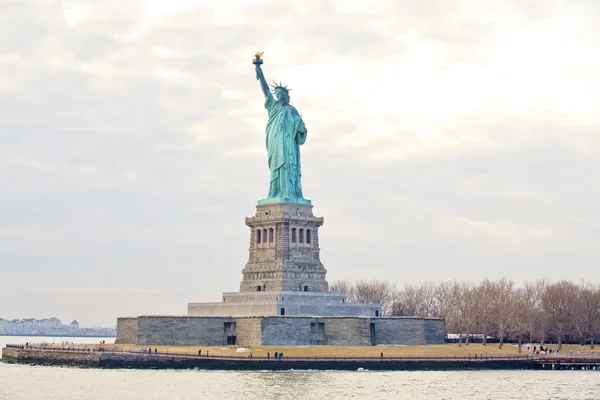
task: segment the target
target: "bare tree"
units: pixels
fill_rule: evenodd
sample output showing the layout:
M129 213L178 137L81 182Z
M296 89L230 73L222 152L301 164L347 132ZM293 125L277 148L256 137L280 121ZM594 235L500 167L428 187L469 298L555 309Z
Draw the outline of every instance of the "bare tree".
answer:
M329 286L329 291L332 292L341 293L346 294L348 299L353 302L355 288L354 284L348 280L341 280L332 282Z
M585 314L584 309L583 294L587 284L585 281L582 281L577 294L577 300L574 305L573 316L574 330L578 335L581 347L585 345L585 337L587 333L586 328Z
M558 349L562 351L562 344L564 336L572 329L574 325L575 309L578 297L579 288L571 282L566 281L562 281L547 286L542 297L542 306L548 325L557 337L558 341Z
M511 280L504 278L496 281L484 280L476 285L470 282L446 282L436 283L426 282L420 285L405 284L401 290L397 290L394 284L384 281L372 281L362 280L355 283L346 280L333 282L330 286L330 291L345 293L349 301L360 303L379 303L382 307L382 315L432 317L443 318L446 322L446 330L459 334L459 347L464 343L469 345L471 333L482 333L485 346L488 334L495 333L499 340L499 347L502 348L505 337L517 338L521 352L523 340L527 337L532 342L538 338L543 345L549 334L557 337L560 350L565 336L577 331L584 342L589 337L593 348L600 328L600 287L584 283L581 287L566 281L550 284L544 279L533 282L524 282L523 287L517 289Z
M377 303L381 304L382 309L382 313L385 317L391 315L392 300L393 300L396 289L394 285L384 281L373 281L361 280L355 283L355 290L353 298L356 303Z
M475 305L474 286L471 282L455 282L452 287L452 296L454 305L450 314L449 322L451 327L459 334L459 347L461 347L463 336L466 336L465 344L469 345L469 338L473 330L475 320L473 310Z
M526 335L530 326L530 317L527 288L518 288L514 290L513 298L510 305L511 323L509 329L513 335L518 339L518 352L521 354L524 334Z
M502 349L504 341L504 338L508 330L511 320L511 304L513 296L514 283L510 280L503 278L502 279L493 283L492 288L492 314L499 341L499 348Z
M530 317L528 320L528 327L529 343L534 341L535 324L534 320L533 315L535 309L539 308L539 299L536 283L529 281L525 281L523 284L523 289L521 292L521 298L528 312Z
M535 282L525 281L523 285L524 289L523 298L526 304L529 315L528 333L530 342L534 342L537 337L542 345L545 341L547 329L546 319L543 312L541 302L542 296L548 283L545 279L541 279Z
M491 332L493 324L493 283L487 279L485 279L475 288L474 293L476 306L474 311L475 311L476 326L479 332L483 334L483 345L487 346L487 335Z
M345 293L347 296L348 301L356 303L376 303L381 305L382 309L382 316L388 316L392 314L392 304L396 296L396 290L395 285L385 281L373 281L361 280L354 283L347 280L335 281L330 285L330 292Z
M434 309L431 317L443 318L442 319L446 320L449 314L452 307L452 282L446 281L440 283L435 287L434 300Z
M421 294L418 288L407 283L402 289L398 291L398 295L395 300L392 306L392 315L399 316L421 316L422 304Z
M436 290L437 288L435 284L429 282L425 282L425 283L419 286L418 290L420 293L419 297L421 300L421 316L426 318L430 318L434 316L436 307Z
M595 349L595 337L600 328L600 287L595 287L589 284L584 284L579 296L579 302L576 319L578 320L584 334L586 333L589 335L591 348Z

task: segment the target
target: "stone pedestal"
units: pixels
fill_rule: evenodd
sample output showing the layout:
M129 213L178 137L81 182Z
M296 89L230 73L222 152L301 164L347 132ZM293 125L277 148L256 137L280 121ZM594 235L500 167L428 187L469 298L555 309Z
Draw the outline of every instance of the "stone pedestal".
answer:
M240 285L240 292L278 291L328 292L328 284L325 277L327 271L323 266L319 257L319 247L318 230L323 224L323 218L315 217L312 212L312 205L307 205L286 203L258 205L255 217L246 218L246 225L251 229L249 255L249 259L243 271L243 279Z
M283 203L257 204L255 217L246 218L246 224L250 229L250 238L249 259L242 272L243 276L239 292L223 294L222 303L188 303L188 316L216 316L239 317L268 316L353 316L378 317L380 313L380 304L362 304L348 303L345 294L329 293L326 271L320 260L318 230L323 224L323 217L314 217L311 204Z

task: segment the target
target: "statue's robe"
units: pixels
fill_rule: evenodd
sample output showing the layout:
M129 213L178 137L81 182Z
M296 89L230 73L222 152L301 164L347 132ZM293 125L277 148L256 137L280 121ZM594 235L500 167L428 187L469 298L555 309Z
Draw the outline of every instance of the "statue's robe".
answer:
M297 110L289 104L285 105L275 100L273 96L269 94L265 102L265 107L268 112L268 120L266 130L266 145L268 152L268 163L271 173L270 186L268 198L279 198L292 200L303 199L301 185L301 167L299 146L305 143L307 134L306 129L303 133L296 131L296 125L301 118Z

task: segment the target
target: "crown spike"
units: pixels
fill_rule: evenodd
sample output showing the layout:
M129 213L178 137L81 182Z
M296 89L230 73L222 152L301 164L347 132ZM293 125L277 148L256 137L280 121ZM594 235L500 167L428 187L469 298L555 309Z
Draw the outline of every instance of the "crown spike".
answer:
M283 85L281 82L277 83L276 81L273 81L274 85L269 84L269 85L272 89L270 90L274 93L278 90L286 91L288 94L291 89L288 88L287 85Z

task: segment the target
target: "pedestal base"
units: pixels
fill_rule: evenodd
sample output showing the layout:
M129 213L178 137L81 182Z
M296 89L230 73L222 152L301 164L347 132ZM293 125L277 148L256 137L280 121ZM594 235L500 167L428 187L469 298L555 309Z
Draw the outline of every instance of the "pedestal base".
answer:
M292 204L311 205L311 201L307 199L301 199L279 198L266 198L268 199L264 199L258 200L257 205L267 205L274 204L287 203Z
M269 292L241 292L223 293L223 303L188 303L188 316L252 317L261 316L335 316L360 317L379 317L381 308L379 304L347 303L345 294L328 292L318 292L273 291Z

